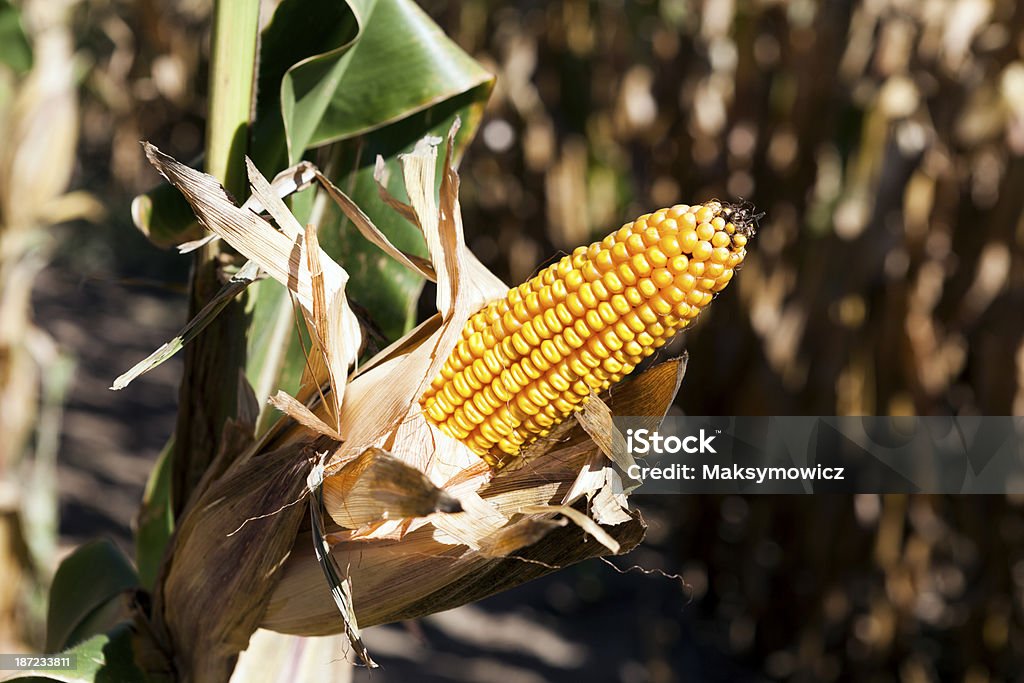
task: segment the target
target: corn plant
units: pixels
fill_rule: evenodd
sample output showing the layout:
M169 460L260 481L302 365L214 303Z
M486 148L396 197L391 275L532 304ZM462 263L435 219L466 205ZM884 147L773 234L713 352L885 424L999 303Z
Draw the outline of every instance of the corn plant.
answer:
M294 677L311 655L345 666L342 651L374 667L359 631L366 626L422 616L478 599L588 557L631 550L645 529L618 471L631 463L611 419L614 414L663 417L680 385L686 358L671 359L606 392L710 303L742 262L755 219L748 208L715 202L671 207L642 217L510 290L466 248L459 199L458 159L476 129L494 79L456 46L409 0L366 0L345 4L283 0L258 41L254 3L223 0L215 8L207 143L202 171L145 143L145 156L169 183L134 203L136 224L155 242L194 254L190 320L179 335L113 382L116 390L184 348L185 367L176 435L155 468L140 514L135 565L104 544L85 546L67 560L54 581L47 647L70 650L92 664L68 680L245 680L254 671L279 670ZM436 282L436 314L414 327L415 304L424 280ZM87 576L89 591L71 590Z

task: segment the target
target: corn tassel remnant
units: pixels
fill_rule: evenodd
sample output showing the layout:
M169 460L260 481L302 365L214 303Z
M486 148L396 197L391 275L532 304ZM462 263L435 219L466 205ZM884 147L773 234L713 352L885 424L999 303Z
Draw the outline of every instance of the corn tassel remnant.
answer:
M524 446L549 433L551 428L584 406L592 390L598 394L633 370L635 366L683 329L727 286L745 257L747 240L753 236L755 219L750 207L710 202L697 206L677 205L642 217L588 247L581 247L470 317L455 349L420 401L427 418L446 434L461 441L496 469L513 461Z

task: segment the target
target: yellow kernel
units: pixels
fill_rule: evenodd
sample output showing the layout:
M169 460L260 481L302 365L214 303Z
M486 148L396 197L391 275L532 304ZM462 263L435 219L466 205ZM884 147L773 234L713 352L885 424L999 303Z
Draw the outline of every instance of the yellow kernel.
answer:
M618 317L613 307L607 301L602 301L597 308L597 312L604 322L609 325L613 324L617 321Z
M617 263L621 263L629 258L629 252L624 243L616 243L611 250L612 259Z
M643 302L644 298L643 296L636 287L630 287L623 293L630 306L638 306Z
M679 225L679 230L683 232L691 230L695 230L697 223L696 217L694 213L690 211L687 211L677 217L677 222Z
M530 380L534 380L540 377L542 373L547 368L540 369L528 358L523 358L518 361L518 364L523 372ZM530 353L532 358L536 350Z
M691 273L687 272L679 276L675 279L675 285L685 292L691 291L696 285L696 278Z
M587 282L581 286L578 292L579 298L584 310L588 310L597 306L597 299L592 288L591 283Z
M624 289L624 285L614 270L610 270L603 275L602 282L605 288L612 293L619 293Z
M643 230L642 237L646 247L651 247L656 244L660 240L661 234L659 230L653 227Z
M705 222L698 225L696 229L696 234L701 241L710 241L715 232L714 228L710 224Z
M666 301L660 294L653 297L649 302L650 308L660 315L667 315L672 312L673 306L670 302Z
M713 262L723 264L727 262L731 254L728 248L724 247L717 247L712 250L710 257Z
M573 358L568 361L568 366L576 376L581 377L589 373L589 366L586 365L581 358ZM584 353L582 349L580 353Z
M477 332L468 338L468 343L471 354L475 357L481 357L486 350L486 347L484 343L483 334Z
M554 309L559 321L564 325L570 325L575 319L575 318L565 303L558 303Z
M623 342L617 335L613 329L609 329L601 336L601 340L606 348L607 348L612 352L616 351L622 348Z
M646 246L641 235L633 232L626 241L625 245L629 253L635 255L643 252L646 250Z
M442 430L447 432L450 437L461 440L468 437L468 431L462 429L449 420L442 425Z
M570 386L569 384L560 374L555 373L550 376L550 383L555 390L559 392L564 392L568 390Z
M682 254L679 254L671 259L668 265L669 268L673 273L678 274L686 271L689 264L689 260L687 256Z
M661 292L661 296L675 306L686 298L686 292L674 285L670 285Z
M623 321L633 332L638 333L642 332L646 330L646 325L640 318L636 312L631 312L623 317Z
M427 413L434 421L439 423L444 421L447 416L439 403L433 397L425 403L425 410Z
M713 247L724 247L730 244L731 240L728 234L723 231L718 231L712 236L711 241Z
M668 214L671 218L676 219L680 218L684 214L689 210L689 206L685 204L677 204L672 206L669 210Z
M610 249L604 249L598 253L598 254L594 261L598 268L603 271L606 271L610 269L614 266L614 259Z
M602 368L613 375L621 373L624 367L624 364L613 358L608 358L603 361Z
M583 345L583 341L573 328L567 328L562 331L561 335L569 346L574 349Z
M707 277L716 278L723 274L725 269L724 264L711 262L713 263L707 263L703 274Z
M716 282L715 278L704 277L699 282L699 287L706 292L711 290L715 286Z
M584 282L584 280L581 270L575 269L569 272L564 278L566 287L570 293L579 289Z
M645 278L639 282L637 288L642 296L647 299L657 293L658 287L651 279Z
M695 231L691 230L681 233L680 239L680 245L683 252L687 254L691 254L698 243L699 239Z
M572 352L572 347L565 341L561 335L556 335L551 341L561 358L567 356Z
M536 292L532 292L525 298L524 302L527 310L531 316L535 316L541 312L540 298ZM535 282L539 282L535 277Z
M700 240L694 248L692 256L694 260L701 261L706 261L712 254L713 249L708 241Z
M639 276L644 276L650 273L651 269L652 269L644 254L637 254L632 257L630 263L632 264L634 272Z
M710 221L712 226L716 231L720 231L724 230L726 223L725 219L720 215L716 216Z
M639 358L643 352L643 348L637 341L633 340L625 343L622 350L631 358Z
M590 283L592 291L598 300L607 300L610 295L602 280L600 279Z
M540 351L547 361L553 364L557 363L562 359L554 343L550 340L546 340L540 344Z
M565 299L568 291L565 283L560 280L556 280L551 285L551 293L553 298L557 301L561 301Z
M691 261L688 267L688 272L694 276L699 278L703 276L706 268L705 262L701 261L691 260Z
M616 315L619 316L623 315L628 312L631 308L625 297L621 294L616 294L611 297L609 305Z
M706 205L699 208L694 214L695 218L698 223L703 223L708 222L714 218L714 211L708 206Z
M732 244L736 247L744 247L747 242L747 237L742 234L736 234L732 236Z
M542 317L545 327L549 332L549 334L555 334L561 330L564 326L558 317L554 309L549 307L543 314Z
M636 283L636 275L628 262L619 265L617 269L617 273L621 281L626 285L632 285Z
M469 400L462 404L462 411L466 414L466 418L475 426L483 422L484 418L476 408L473 401Z
M675 234L670 234L665 236L659 241L658 246L660 250L667 258L671 259L679 255L682 249L678 238Z
M581 357L585 354L589 356L587 349L594 355L591 356L594 360L606 358L612 354L599 337L595 336L588 340L586 349L581 350ZM592 365L593 368L599 365L599 361ZM585 357L584 362L591 365Z
M635 333L624 322L620 321L614 325L615 334L624 342L630 341L635 338Z
M669 260L663 251L657 246L652 246L647 252L647 258L649 263L656 268L665 266Z
M637 309L636 313L646 324L650 325L656 323L659 317L651 310L650 305L644 304Z
M526 341L521 333L517 331L511 338L511 345L517 355L527 355L531 349L531 344ZM512 353L507 355L513 355Z
M689 291L687 298L687 302L694 306L701 306L703 301L704 293L703 291L696 289Z
M540 337L537 332L534 323L536 322L531 320L524 324L519 333L527 344L532 348L540 344Z
M606 325L596 310L589 310L585 316L585 320L588 327L594 332L598 332L604 329Z
M672 283L674 279L674 276L672 272L666 268L658 268L651 274L651 280L655 286L659 289L666 287Z

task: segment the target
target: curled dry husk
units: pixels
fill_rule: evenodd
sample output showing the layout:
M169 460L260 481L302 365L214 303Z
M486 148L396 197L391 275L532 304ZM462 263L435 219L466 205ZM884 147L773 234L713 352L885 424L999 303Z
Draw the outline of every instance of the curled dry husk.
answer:
M630 551L642 538L645 527L639 515L628 507L627 490L614 466L630 464L611 421L612 415L649 415L656 424L669 407L685 369L685 358L668 361L617 387L603 399L593 395L584 412L529 448L519 465L496 473L461 443L441 433L424 419L418 400L454 348L470 315L508 290L465 246L458 197L459 180L451 159L456 124L448 137L439 195L434 193L438 139L426 138L401 160L409 205L394 199L380 185L383 200L422 230L430 260L399 251L350 200L314 169L315 177L365 237L400 262L437 283L437 314L354 371L360 342L358 325L345 297L346 271L319 248L314 229L301 227L278 196L277 189L248 164L255 199L237 208L210 178L148 147L152 163L187 196L201 222L292 292L315 342L301 388L295 397L279 392L270 402L289 415L236 460L227 472L256 471L267 477L265 459L280 463L281 473L295 480L296 462L313 471L309 487L314 505L311 525L301 530L292 509L271 524L264 516L291 502L296 486L273 485L278 496L249 496L250 510L238 505L216 525L223 548L204 542L202 562L233 544L220 530L253 518L258 531L292 535L287 553L277 550L259 569L271 577L264 595L247 600L264 629L307 636L346 632L359 653L358 627L417 617L464 604L589 557ZM192 504L185 517L224 506L225 489L208 486L196 495L201 499L217 488L218 501ZM190 601L186 611L201 610L203 602L178 594L174 602ZM203 639L222 637L227 625L213 625ZM174 565L190 550L177 538ZM165 570L163 586L175 586L173 566ZM312 448L320 458L315 464L308 459ZM316 548L330 548L319 560ZM277 227L259 214L266 211ZM321 500L327 517L318 515Z

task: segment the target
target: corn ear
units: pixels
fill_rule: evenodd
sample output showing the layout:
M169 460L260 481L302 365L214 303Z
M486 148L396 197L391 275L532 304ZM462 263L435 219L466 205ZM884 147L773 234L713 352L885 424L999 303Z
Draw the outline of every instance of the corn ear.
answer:
M687 326L731 280L745 256L747 240L753 235L755 219L750 208L712 201L699 206L678 205L643 216L590 246L581 247L473 315L464 327L460 341L420 401L427 419L449 436L460 440L495 469L515 460L524 446L549 433L551 428L585 405L591 392L600 393L632 371L635 366Z

